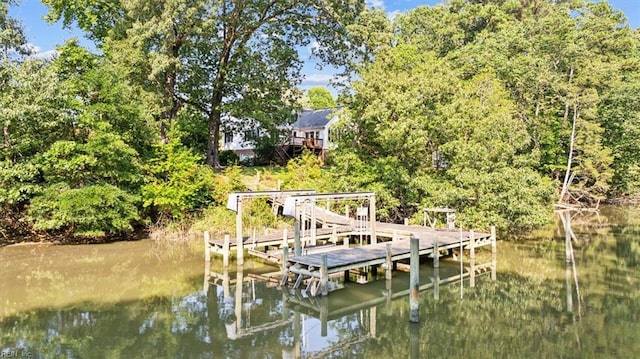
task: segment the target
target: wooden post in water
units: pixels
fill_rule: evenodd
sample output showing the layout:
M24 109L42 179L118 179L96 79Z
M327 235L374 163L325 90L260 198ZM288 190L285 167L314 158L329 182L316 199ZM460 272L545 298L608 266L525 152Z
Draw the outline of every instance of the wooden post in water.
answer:
M281 247L283 252L282 259L282 274L281 285L283 286L287 285L289 273L288 272L288 255L289 251L288 242L288 230L285 228L283 232L283 241Z
M283 247L282 250L283 250L282 263L282 268L283 272L287 272L288 270L288 249L290 248L286 247Z
M495 225L492 225L490 229L491 229L491 250L492 254L491 265L491 279L492 281L496 281L497 273L497 246L496 229Z
M316 217L316 202L315 198L311 200L311 212L310 227L311 245L314 246L316 245L316 237L317 233L316 222L317 218Z
M256 233L256 228L253 228L252 239L252 249L255 249L256 247L257 236Z
M300 228L300 222L298 218L296 218L294 222L294 255L296 256L300 256L301 254L301 249Z
M411 323L419 323L419 239L411 236L410 241L410 296L409 294L410 302L410 309L409 318Z
M327 255L325 254L323 255L322 256L322 264L320 270L320 292L322 296L326 296L328 293L328 262Z
M473 230L469 230L470 246L470 287L475 287L475 235Z
M387 243L386 246L386 264L385 279L387 280L391 280L392 278L392 273L393 267L392 256L391 243Z
M434 242L433 259L433 264L434 268L439 268L439 245L438 240L439 239L435 238L433 244Z
M237 203L236 226L236 239L237 257L236 261L238 266L242 266L244 262L243 234L242 211L242 200L239 195L237 198Z
M377 243L376 220L376 203L375 194L372 194L369 200L369 205L370 235L370 243L373 244Z
M205 256L205 262L209 262L211 261L211 257L210 240L210 235L209 231L204 231L203 237L204 236Z
M227 268L229 266L230 248L230 236L229 234L225 234L223 244L223 267Z

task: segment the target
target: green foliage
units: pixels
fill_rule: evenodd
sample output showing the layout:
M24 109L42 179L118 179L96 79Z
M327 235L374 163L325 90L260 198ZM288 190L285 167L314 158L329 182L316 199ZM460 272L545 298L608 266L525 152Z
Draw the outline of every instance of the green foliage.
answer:
M111 235L131 230L141 219L138 209L140 204L139 191L142 184L141 160L148 154L153 133L139 104L132 94L136 92L122 81L122 73L99 57L78 46L74 40L57 49L60 55L52 61L28 60L7 67L7 85L0 94L0 118L3 124L1 155L2 161L0 204L3 210L2 221L10 226L15 233L35 233L41 231L74 235Z
M316 1L306 0L293 2L252 0L240 4L227 0L212 4L198 0L167 0L156 2L153 7L143 0L128 1L117 5L109 4L107 11L102 0L83 0L82 4L58 0L46 0L46 4L50 6L48 21L62 20L66 26L74 22L101 46L108 56L133 74L132 79L155 95L152 103L157 108L161 132L170 128L182 106L187 105L207 119L208 126L206 156L208 165L219 167L218 142L224 114L259 122L266 128L273 128L288 121L295 104L294 88L300 81L302 64L298 54L298 47L308 45L314 38L324 45L313 54L319 59L338 64L344 60L339 51L347 46L345 26L351 23L364 6L364 0L331 0L318 7Z
M236 153L231 150L220 151L220 164L223 166L233 165L237 164L240 160L240 158Z
M33 198L29 210L30 218L34 223L34 229L41 230L67 231L75 235L99 236L103 235L129 231L133 229L132 224L139 219L137 207L138 198L111 184L99 184L84 186L80 188L72 188L62 183L49 186L39 195Z
M317 156L309 151L304 151L301 156L293 159L289 161L286 167L286 171L281 174L282 180L282 189L314 189L317 191L322 191L326 186L326 181L323 174L321 163Z
M159 219L173 218L179 219L188 212L207 207L212 200L214 181L214 174L210 168L200 164L201 158L181 144L179 138L174 138L167 144L159 144L156 149L156 156L146 164L146 169L148 173L147 182L142 188L143 202L144 207L152 207L158 214Z
M312 107L311 108L315 110L321 109L334 108L336 105L335 101L331 93L324 87L313 87L308 90L306 94Z
M467 226L487 228L491 223L503 228L510 226L526 229L542 224L550 213L553 196L553 184L532 170L538 159L537 151L531 151L529 134L506 90L493 72L483 72L467 79L459 78L449 62L414 45L400 45L394 48L380 51L375 61L363 68L362 79L354 84L356 93L351 100L350 111L337 126L336 131L347 134L339 139L338 150L331 155L333 177L340 179L332 183L341 190L373 189L380 198L377 205L381 219L397 221L411 216L423 207L450 207L457 210L459 221ZM520 188L525 180L530 187L526 192Z

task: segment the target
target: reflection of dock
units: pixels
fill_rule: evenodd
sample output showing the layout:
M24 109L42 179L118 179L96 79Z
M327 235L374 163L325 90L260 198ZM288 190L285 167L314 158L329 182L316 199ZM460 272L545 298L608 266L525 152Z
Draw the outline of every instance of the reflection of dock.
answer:
M330 356L337 352L343 352L354 345L378 338L378 330L384 319L381 313L391 316L399 310L397 305L391 303L408 296L409 273L395 273L393 279L374 280L365 285L348 284L345 289L329 296L313 297L304 292L287 288L277 289L280 273L270 271L269 266L246 269L237 266L237 271L231 272L222 268L223 273L211 273L206 266L205 289L215 310L209 314L213 330L229 340L249 343L266 334L282 338L282 356L289 358L318 358ZM422 295L431 295L428 291L433 291L434 301L439 299L440 286L450 284L471 285L469 279L472 271L463 268L463 258L459 257L455 260L442 261L433 269L423 266L421 270L423 281L419 288ZM490 266L482 264L483 275ZM344 328L349 328L348 335L343 332ZM490 268L495 272L495 265Z

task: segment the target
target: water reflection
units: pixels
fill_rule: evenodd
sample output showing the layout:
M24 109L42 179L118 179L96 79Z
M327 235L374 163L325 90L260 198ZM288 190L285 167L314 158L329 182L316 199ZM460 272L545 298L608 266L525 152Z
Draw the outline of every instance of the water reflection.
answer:
M533 240L499 242L497 282L486 276L479 278L475 289L463 278L464 297L458 279L446 284L441 281L459 272L459 262L442 261L437 274L428 263L422 266L421 284L428 287L420 295L420 324L408 324L408 301L401 292L408 289L408 276L397 272L390 282L383 278L365 285L352 283L324 298L310 298L299 292L281 291L275 281L265 280L275 268L249 262L243 271L223 271L221 263L213 262L208 278L204 283L202 253L196 251L176 259L147 256L149 243L123 243L106 246L0 248L0 354L27 353L36 358L174 357L215 358L327 358L494 357L631 358L640 356L640 294L639 215L602 210L603 223L590 224L574 221L573 228L578 241L573 241L575 266L565 264L565 234L555 228ZM576 276L580 291L576 292Z

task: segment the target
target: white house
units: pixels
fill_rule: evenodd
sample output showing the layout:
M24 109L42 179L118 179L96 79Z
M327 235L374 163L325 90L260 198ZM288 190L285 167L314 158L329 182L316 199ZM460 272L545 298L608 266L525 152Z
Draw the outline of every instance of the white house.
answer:
M276 152L283 162L300 154L305 148L315 153L322 158L331 147L330 134L330 126L338 120L336 112L339 109L333 108L332 109L310 110L305 110L300 113L294 123L285 130L289 135L282 138ZM254 144L251 139L265 134L260 130L259 126L256 122L255 124L244 124L245 131L225 131L222 148L224 150L231 150L239 156L241 160L249 159L255 157ZM234 123L239 123L238 119L231 119L228 123L228 127L233 128Z

